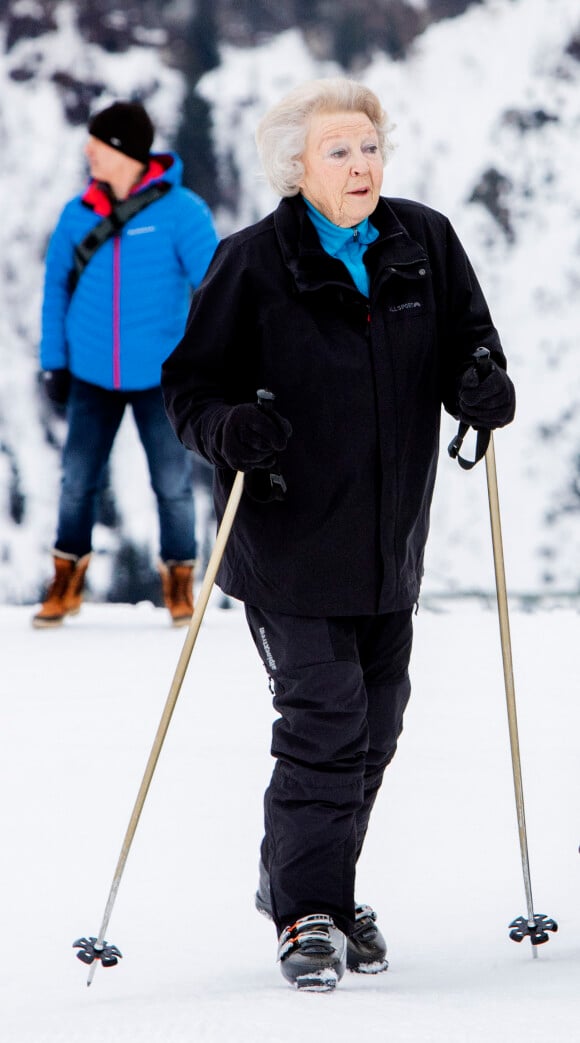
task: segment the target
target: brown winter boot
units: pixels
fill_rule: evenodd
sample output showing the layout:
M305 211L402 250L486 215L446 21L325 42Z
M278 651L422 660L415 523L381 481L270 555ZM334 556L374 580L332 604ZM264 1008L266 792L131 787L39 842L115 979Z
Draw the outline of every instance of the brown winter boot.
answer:
M78 613L81 606L86 573L90 559L90 553L78 559L74 556L65 557L55 553L53 557L55 569L55 576L50 586L45 600L40 610L33 618L32 623L34 627L39 628L55 627L60 625L66 615L73 615Z
M174 626L183 626L188 625L192 617L194 604L193 599L193 588L194 562L181 562L170 561L159 563L159 571L161 576L164 600L170 614Z

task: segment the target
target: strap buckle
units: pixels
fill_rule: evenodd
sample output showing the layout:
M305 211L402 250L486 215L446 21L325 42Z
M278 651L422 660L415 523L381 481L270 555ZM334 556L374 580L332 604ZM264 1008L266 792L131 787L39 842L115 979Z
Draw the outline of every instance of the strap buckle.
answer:
M474 460L469 460L459 454L466 434L469 429L470 425L460 422L457 433L448 446L448 453L451 458L457 460L462 469L467 470L471 469L485 456L490 440L490 429L485 428L481 429L475 429L477 437L476 439L475 456Z

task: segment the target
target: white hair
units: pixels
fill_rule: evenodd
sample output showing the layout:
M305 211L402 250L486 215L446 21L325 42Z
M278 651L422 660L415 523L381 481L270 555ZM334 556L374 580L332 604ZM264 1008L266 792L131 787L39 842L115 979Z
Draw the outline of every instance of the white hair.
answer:
M299 191L298 186L304 175L304 167L301 158L304 152L310 120L314 113L325 112L361 112L367 116L377 132L380 151L385 164L393 147L387 133L392 129L388 116L374 92L362 84L346 78L337 77L310 81L292 90L265 114L258 126L256 133L256 141L259 157L267 180L276 193L283 197L296 195Z

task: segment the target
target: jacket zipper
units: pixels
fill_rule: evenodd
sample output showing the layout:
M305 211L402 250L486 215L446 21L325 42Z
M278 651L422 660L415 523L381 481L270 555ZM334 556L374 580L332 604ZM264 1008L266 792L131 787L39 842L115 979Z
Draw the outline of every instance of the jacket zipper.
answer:
M121 267L120 263L121 243L120 235L116 235L113 240L113 302L112 315L113 327L112 331L113 341L113 386L117 391L121 386L121 349L120 326L120 300L121 278Z

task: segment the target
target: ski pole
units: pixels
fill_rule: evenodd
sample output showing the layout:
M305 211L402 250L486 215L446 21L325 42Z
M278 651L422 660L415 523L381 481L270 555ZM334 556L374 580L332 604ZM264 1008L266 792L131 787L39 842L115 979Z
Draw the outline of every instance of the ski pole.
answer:
M116 965L122 954L116 946L106 942L105 937L129 853L161 750L163 745L215 580L238 509L244 488L244 472L238 471L235 477L205 574L197 601L173 678L125 836L115 871L98 937L82 937L73 943L73 948L78 948L77 957L90 966L87 982L87 987L91 985L98 961L105 967ZM270 392L262 389L257 392L257 404L264 409L272 409L275 396ZM278 498L287 490L281 474L270 474L269 482L279 490Z
M493 435L491 431L486 431L484 435L486 447L484 451L485 458L499 624L513 776L520 848L528 918L521 916L510 923L510 938L520 943L524 937L529 936L532 946L533 957L537 957L537 946L549 940L548 931L557 932L557 922L543 914L534 914L522 776L509 619L496 465ZM481 382L491 370L490 351L486 348L480 347L474 353L474 360ZM459 458L459 451L467 426L462 424L456 437L449 446L449 454L466 467L466 463ZM481 458L476 450L476 461Z
M206 570L200 591L174 675L127 829L114 875L98 937L82 938L73 943L73 947L78 948L77 956L81 961L90 965L87 986L91 985L98 961L104 966L114 966L122 955L117 947L106 943L105 937L115 901L130 850L156 766L170 723L216 576L238 508L243 490L244 474L239 470L236 475Z

